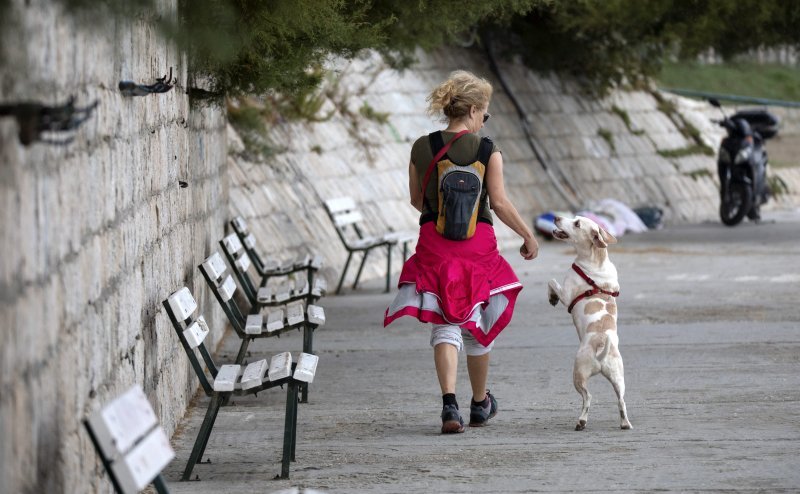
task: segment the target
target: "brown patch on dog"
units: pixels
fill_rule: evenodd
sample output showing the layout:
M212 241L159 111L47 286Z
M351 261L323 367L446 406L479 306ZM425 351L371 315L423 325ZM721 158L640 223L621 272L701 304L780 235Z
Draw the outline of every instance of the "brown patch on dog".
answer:
M614 315L618 314L617 313L617 307L615 302L611 301L606 306L606 310L609 314Z
M604 332L607 330L616 328L616 324L613 316L609 314L605 314L602 318L597 321L590 323L587 327L587 333L594 332Z
M605 304L601 301L597 300L593 300L585 305L584 312L585 315L590 315L603 310Z

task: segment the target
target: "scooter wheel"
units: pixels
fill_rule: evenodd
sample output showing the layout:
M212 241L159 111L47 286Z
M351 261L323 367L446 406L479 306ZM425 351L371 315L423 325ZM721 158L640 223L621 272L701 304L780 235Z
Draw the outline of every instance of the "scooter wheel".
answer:
M734 226L741 222L747 213L751 210L753 198L751 189L747 184L739 182L729 184L727 198L723 197L720 206L720 217L723 224L730 226Z

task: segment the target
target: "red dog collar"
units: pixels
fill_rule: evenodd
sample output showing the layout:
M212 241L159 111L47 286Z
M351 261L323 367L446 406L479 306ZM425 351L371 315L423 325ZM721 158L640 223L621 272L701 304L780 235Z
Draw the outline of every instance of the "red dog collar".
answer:
M578 295L571 303L568 308L568 313L570 313L576 304L581 300L599 293L605 294L614 297L619 297L619 291L611 292L604 290L597 286L596 282L589 277L577 264L573 263L572 268L581 278L589 284L592 288Z

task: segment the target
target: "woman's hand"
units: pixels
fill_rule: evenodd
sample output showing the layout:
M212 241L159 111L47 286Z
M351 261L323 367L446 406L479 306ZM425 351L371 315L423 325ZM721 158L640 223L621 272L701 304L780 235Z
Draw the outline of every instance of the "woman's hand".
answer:
M523 244L520 248L520 253L522 257L526 260L531 260L537 257L539 248L538 241L532 236L525 240Z

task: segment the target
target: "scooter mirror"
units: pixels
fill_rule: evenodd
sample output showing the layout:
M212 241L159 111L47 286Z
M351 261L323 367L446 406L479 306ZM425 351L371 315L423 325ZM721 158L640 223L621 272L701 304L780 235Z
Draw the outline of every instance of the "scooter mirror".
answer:
M711 98L707 101L713 106L719 108L721 107L721 105L718 99L714 98Z

